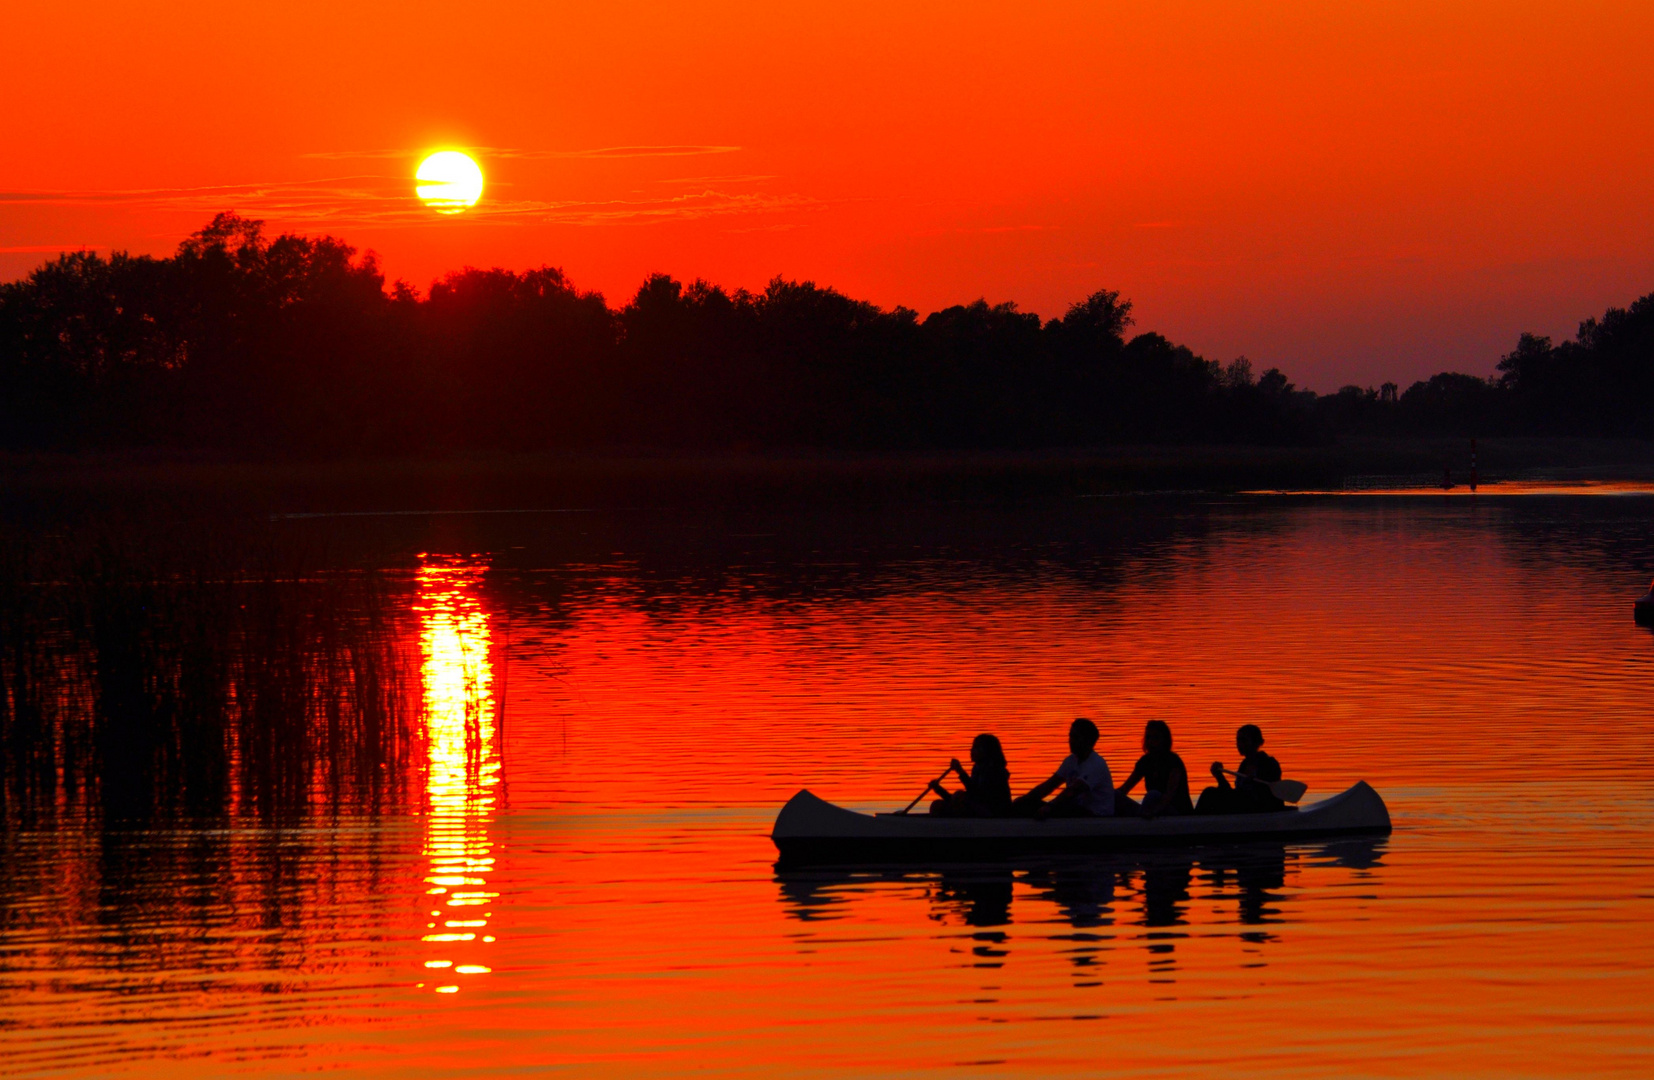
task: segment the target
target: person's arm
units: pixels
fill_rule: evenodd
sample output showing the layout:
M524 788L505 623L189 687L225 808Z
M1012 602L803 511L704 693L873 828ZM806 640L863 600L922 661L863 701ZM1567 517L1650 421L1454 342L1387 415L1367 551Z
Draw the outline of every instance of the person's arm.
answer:
M1038 785L1023 796L1022 799L1032 801L1042 801L1060 786L1066 782L1060 771L1046 781Z
M1237 773L1252 785L1266 787L1271 783L1280 779L1281 775L1278 761L1267 754L1260 753L1250 756L1238 766Z
M1211 767L1211 772L1219 789L1229 789L1231 785L1224 771L1222 762L1214 762Z
M1238 767L1235 787L1239 790L1243 787L1250 791L1262 791L1273 796L1269 786L1270 781L1267 775L1269 770L1267 762L1261 762L1250 757Z
M1143 760L1139 759L1132 772L1123 783L1115 788L1115 794L1120 795L1125 794L1144 778L1144 769Z
M1080 776L1076 775L1067 781L1063 791L1057 796L1057 800L1065 802L1084 802L1091 792L1091 785Z
M933 791L945 800L950 798L952 794L940 784L940 780L932 780L928 790ZM950 763L949 770L958 773L962 781L968 781L965 772L958 758L953 758Z

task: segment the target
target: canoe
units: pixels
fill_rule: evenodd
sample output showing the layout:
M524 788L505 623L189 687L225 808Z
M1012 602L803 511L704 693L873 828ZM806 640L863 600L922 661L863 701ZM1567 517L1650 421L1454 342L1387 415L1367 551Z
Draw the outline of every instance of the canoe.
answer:
M1364 781L1335 796L1295 809L1256 814L1167 816L1158 818L1002 819L967 819L932 817L927 814L865 814L839 807L801 789L779 812L771 837L785 863L861 862L913 858L958 859L995 859L1034 854L1079 853L1260 840L1285 840L1361 834L1388 834L1392 828L1387 808L1378 793Z

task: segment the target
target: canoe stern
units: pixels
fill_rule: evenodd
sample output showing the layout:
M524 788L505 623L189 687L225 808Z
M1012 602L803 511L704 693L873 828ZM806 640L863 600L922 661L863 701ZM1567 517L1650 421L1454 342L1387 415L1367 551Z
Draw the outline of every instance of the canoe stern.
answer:
M784 805L776 820L770 837L780 847L786 841L819 837L849 837L875 835L871 826L872 818L829 803L803 788Z
M1305 808L1304 813L1316 816L1316 826L1322 829L1344 831L1358 831L1388 834L1393 829L1387 807L1379 793L1364 781L1357 781L1351 788L1321 803Z

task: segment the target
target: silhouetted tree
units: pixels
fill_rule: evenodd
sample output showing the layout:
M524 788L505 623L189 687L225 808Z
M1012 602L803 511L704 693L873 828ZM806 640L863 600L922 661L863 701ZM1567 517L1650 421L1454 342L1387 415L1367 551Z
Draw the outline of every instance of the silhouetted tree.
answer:
M1559 345L1527 334L1501 363L1497 382L1447 372L1398 392L1347 387L1323 398L1298 389L1275 367L1257 375L1246 356L1221 366L1152 331L1131 336L1132 303L1101 289L1049 321L986 298L931 313L885 309L809 282L775 278L758 294L653 274L617 312L597 293L578 290L559 268L460 270L434 283L424 298L404 282L386 283L375 258L331 237L266 236L260 222L221 213L167 258L71 252L0 288L0 442L13 447L172 445L289 454L616 447L1037 447L1133 441L1307 442L1343 433L1651 433L1645 403L1654 389L1654 296L1582 323L1576 340Z
M1575 340L1553 346L1549 338L1523 333L1514 350L1499 363L1500 387L1507 392L1515 422L1522 430L1548 434L1654 435L1654 420L1647 405L1654 393L1654 293L1636 300L1628 309L1610 308L1601 319L1590 318L1581 323Z

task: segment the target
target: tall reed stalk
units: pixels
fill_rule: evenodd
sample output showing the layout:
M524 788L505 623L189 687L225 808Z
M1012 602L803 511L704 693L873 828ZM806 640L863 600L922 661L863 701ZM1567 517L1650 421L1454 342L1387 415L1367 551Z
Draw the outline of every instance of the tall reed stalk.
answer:
M407 581L384 571L330 567L320 554L253 527L106 520L53 534L13 530L0 537L0 823L13 828L69 814L128 821L253 815L266 820L344 808L387 809L402 805L421 706L418 639Z

